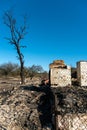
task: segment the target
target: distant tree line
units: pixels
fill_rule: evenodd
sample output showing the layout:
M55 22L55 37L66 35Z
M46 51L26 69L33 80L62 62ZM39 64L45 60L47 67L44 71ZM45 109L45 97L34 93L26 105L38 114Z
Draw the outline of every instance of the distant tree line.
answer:
M8 62L10 63L5 63L0 65L0 77L4 77L2 76L7 77L11 76L14 77L20 77L20 69L21 69L19 65L14 63ZM29 76L32 80L33 77L40 77L41 79L48 78L48 72L43 70L42 66L40 65L33 65L29 67L24 67L24 77L28 78Z

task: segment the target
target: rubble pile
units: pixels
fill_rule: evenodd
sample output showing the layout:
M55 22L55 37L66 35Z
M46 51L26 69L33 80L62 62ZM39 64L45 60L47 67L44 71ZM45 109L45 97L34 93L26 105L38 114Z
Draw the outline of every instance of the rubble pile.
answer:
M66 68L67 67L64 62L63 60L54 60L53 63L52 63L48 66L51 68Z
M16 86L18 87L7 88L9 89L4 89L4 88L0 90L0 130L52 130L52 121L51 98L51 90L50 92L49 88L44 88L32 86Z

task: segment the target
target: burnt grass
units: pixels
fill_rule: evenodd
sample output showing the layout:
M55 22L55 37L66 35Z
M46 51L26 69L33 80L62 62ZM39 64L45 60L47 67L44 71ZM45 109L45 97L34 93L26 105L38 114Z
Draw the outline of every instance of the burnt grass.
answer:
M53 92L55 96L55 101L56 113L58 114L62 114L60 115L70 113L74 114L83 113L87 113L87 87L74 86L72 87L65 87L61 88L61 87L53 89Z
M87 113L87 87L74 86L70 87L66 86L68 87L63 87L53 88L49 86L41 86L40 88L36 88L35 86L34 90L40 92L44 92L44 95L41 96L38 104L38 108L37 108L39 113L42 113L39 116L40 121L42 129L44 126L48 126L50 123L52 127L50 128L54 129L53 123L52 120L52 114L55 113L55 116L59 114L60 115L70 114Z

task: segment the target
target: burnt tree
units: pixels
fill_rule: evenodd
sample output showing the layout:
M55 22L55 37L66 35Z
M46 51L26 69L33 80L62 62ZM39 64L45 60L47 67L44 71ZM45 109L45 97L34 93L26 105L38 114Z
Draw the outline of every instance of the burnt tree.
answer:
M6 11L4 14L3 20L4 18L4 24L9 28L10 32L10 38L6 38L9 42L10 44L14 45L15 48L17 52L17 56L20 63L20 72L21 84L25 83L24 82L24 57L21 51L21 48L27 47L22 45L21 44L21 40L23 40L26 34L27 27L26 26L26 17L24 17L24 19L22 20L24 20L22 25L18 26L17 25L16 18L14 18L13 13L10 11Z

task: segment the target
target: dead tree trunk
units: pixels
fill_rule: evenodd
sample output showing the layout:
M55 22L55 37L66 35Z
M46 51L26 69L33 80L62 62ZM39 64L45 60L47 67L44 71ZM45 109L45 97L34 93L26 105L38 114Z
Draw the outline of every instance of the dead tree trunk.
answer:
M9 28L11 36L9 37L11 38L7 38L5 39L9 40L10 44L14 45L15 48L17 52L18 57L20 64L20 72L21 84L25 83L24 82L24 57L21 51L21 48L24 48L26 46L21 45L21 40L25 38L24 37L26 34L26 28L27 30L26 24L26 20L24 16L24 21L23 25L20 25L18 29L18 26L16 24L16 20L13 16L12 12L6 11L4 15L4 24Z
M23 55L20 51L20 48L17 43L16 48L17 52L19 61L20 61L20 72L21 84L24 84L24 79L25 81L24 76L24 59L23 61L24 56Z

